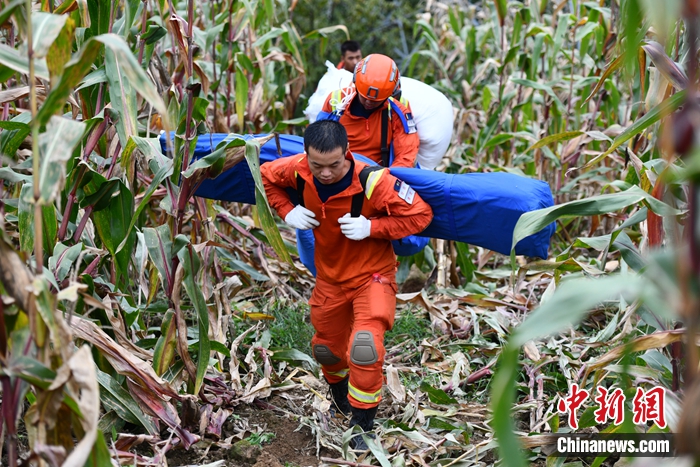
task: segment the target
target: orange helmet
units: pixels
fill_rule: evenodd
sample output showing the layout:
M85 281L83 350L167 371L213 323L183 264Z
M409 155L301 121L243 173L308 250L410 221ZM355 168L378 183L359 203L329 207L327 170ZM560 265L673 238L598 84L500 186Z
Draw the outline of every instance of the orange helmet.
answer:
M353 76L353 81L359 94L366 99L374 101L379 101L387 99L400 89L400 74L397 66L391 58L381 54L371 54L363 59L356 65Z

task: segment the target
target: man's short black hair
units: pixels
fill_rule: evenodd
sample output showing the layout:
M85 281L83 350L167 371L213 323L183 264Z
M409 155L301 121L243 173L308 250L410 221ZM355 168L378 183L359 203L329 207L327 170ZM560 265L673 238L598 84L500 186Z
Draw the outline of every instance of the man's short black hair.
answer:
M361 48L359 42L353 40L349 40L344 42L341 44L341 55L345 55L345 53L349 51L351 52L355 52L360 51Z
M340 147L345 153L348 143L347 133L343 125L336 121L328 120L318 120L307 127L304 136L304 146L306 153L311 148L321 153L329 153Z

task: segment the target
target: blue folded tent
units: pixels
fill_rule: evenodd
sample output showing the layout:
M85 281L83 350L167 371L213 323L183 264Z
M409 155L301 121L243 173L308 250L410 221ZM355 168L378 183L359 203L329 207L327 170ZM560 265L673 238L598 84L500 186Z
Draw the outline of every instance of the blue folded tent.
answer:
M433 209L434 217L430 225L417 236L428 238L439 238L463 242L483 247L506 255L510 254L514 228L519 218L523 213L552 206L553 200L549 185L545 182L507 173L487 173L453 174L410 168L390 168L392 175L409 184ZM255 204L255 185L248 164L238 164L214 179L205 180L196 192L196 196L220 200ZM303 137L290 135L279 135L279 153L276 141L272 139L261 147L260 160L261 164L283 157L303 153ZM536 257L547 258L550 239L556 228L554 222L544 229L520 241L515 248L516 254ZM208 134L199 136L192 159L198 159L209 154L222 142L240 136L225 134ZM298 234L298 248L302 262L313 272L313 236L311 230ZM166 151L165 133L160 138L162 150ZM245 139L264 135L241 135ZM405 246L395 241L395 250ZM372 162L362 156L356 155L357 159ZM290 196L295 200L296 194L290 189Z

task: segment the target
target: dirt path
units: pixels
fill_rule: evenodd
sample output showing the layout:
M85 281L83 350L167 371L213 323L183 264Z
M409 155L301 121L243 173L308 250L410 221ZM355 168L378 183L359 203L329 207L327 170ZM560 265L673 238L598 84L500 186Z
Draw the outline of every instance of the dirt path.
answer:
M270 441L263 443L262 446L239 443L236 447L227 449L223 448L212 447L208 450L196 447L188 451L180 450L171 452L168 456L168 465L174 467L200 465L204 465L223 460L223 466L258 467L316 467L321 465L320 459L316 457L316 437L308 426L304 426L300 421L289 418L283 414L279 414L272 410L259 409L249 406L237 415L246 420L249 426L254 429L262 429L263 433L274 434ZM337 453L332 452L322 447L320 451L320 456L337 457Z

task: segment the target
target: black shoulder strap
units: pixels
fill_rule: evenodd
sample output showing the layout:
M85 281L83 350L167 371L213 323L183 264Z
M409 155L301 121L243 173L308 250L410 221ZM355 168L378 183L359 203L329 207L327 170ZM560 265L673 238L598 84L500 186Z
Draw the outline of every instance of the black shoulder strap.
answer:
M368 178L371 173L378 170L380 170L384 167L378 166L367 166L360 171L359 177L362 188L362 192L359 193L353 196L352 200L351 209L351 217L360 217L362 209L365 195L365 191Z
M390 106L388 106L382 110L381 121L381 165L384 167L389 167L389 162L390 152L388 140L388 125Z
M297 192L298 204L305 208L304 200L304 196L303 196L305 185L305 181L301 176L301 175L297 173L296 178Z

